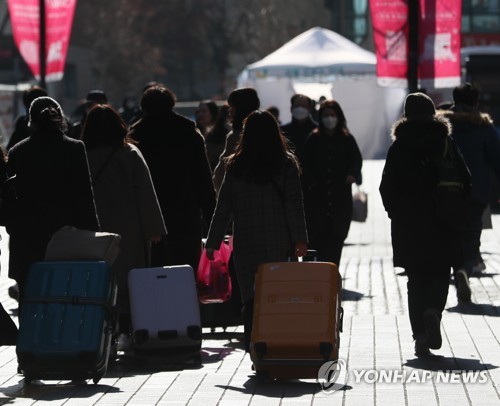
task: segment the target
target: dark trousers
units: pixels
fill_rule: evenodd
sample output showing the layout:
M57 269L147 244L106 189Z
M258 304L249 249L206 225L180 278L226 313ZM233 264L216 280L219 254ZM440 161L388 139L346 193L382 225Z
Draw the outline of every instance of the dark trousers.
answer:
M449 266L429 266L423 270L421 266L415 267L407 267L406 270L408 277L407 287L409 314L412 331L414 339L419 335L425 334L426 332L423 316L426 310L431 309L436 310L440 316L444 309L446 304L449 286L450 270Z
M317 261L333 262L339 267L345 239L347 237L350 226L350 217L342 218L333 218L329 216L325 216L319 222L318 218L308 229L309 239L309 247L317 251Z
M244 335L244 344L246 352L250 352L250 347L251 335L253 324L253 319L254 301L250 300L244 303L243 308Z
M468 213L468 222L465 228L461 234L461 241L464 258L464 262L462 268L464 268L469 276L471 276L473 267L478 261L480 250L480 243L482 231L482 218L485 207L484 204L470 200L467 207Z

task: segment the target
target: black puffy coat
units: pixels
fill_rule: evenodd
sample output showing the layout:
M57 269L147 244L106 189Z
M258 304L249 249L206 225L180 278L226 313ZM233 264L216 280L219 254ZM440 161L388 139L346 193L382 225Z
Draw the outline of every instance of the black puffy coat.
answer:
M31 262L43 260L47 244L52 234L60 228L66 225L88 230L99 231L99 226L95 206L86 152L83 142L71 139L58 132L48 134L40 133L34 134L13 146L9 152L7 168L10 176L15 175L14 187L17 200L11 204L6 220L6 228L10 236L9 278L22 279Z
M451 266L459 265L463 260L458 232L440 224L436 219L434 208L434 193L437 182L437 159L443 152L445 137L450 137L451 129L449 121L442 117L423 118L410 120L403 118L394 125L392 132L394 141L388 152L380 186L380 191L384 206L391 220L391 226L394 267L421 266L424 273L428 264ZM451 140L458 157L465 185L470 183L470 176L455 143Z
M131 137L139 143L137 145L143 155L149 168L168 234L169 241L175 245L170 248L175 250L175 261L190 264L196 269L201 252L201 241L204 225L206 231L215 207L215 192L203 137L196 128L194 122L172 111L160 117L145 116L133 126Z

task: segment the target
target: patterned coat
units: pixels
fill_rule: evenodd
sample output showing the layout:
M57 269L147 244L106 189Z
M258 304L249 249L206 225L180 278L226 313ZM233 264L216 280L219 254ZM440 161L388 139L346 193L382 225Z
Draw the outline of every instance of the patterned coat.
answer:
M230 171L226 173L219 194L216 209L213 216L206 244L207 248L218 249L223 239L231 219L233 219L234 252L233 252L235 267L243 301L247 301L253 298L254 289L254 279L257 268L262 263L287 260L292 244L299 241L306 242L307 236L300 180L297 165L291 160L287 160L284 164L281 173L271 182L262 184L250 182L236 177Z

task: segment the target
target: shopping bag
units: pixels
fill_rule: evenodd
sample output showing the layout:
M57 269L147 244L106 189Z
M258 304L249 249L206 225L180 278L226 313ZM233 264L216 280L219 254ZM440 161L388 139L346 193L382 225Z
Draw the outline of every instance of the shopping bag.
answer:
M229 270L229 260L231 253L231 249L229 245L223 242L220 247L220 249L215 251L213 260L209 260L204 249L201 256L197 272L197 285L199 301L203 304L216 303L222 303L227 301L231 298L232 288L231 280Z
M352 221L361 222L365 222L367 218L368 205L367 204L367 194L359 187L353 195L353 204L352 217Z

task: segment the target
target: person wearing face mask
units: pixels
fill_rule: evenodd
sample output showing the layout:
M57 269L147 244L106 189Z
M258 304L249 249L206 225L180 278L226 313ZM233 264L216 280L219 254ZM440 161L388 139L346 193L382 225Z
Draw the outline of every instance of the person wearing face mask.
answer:
M345 116L338 102L334 100L325 100L321 105L318 113L319 125L307 138L304 144L302 155L304 200L307 225L311 248L316 250L319 261L332 262L339 266L344 243L349 231L352 214L352 198L351 185L361 178L362 157L355 139L348 129Z
M292 121L282 126L281 129L285 136L288 142L290 147L300 160L301 158L304 143L308 135L317 127L317 123L313 120L311 116L312 102L310 98L302 94L294 94L291 99L291 107Z

